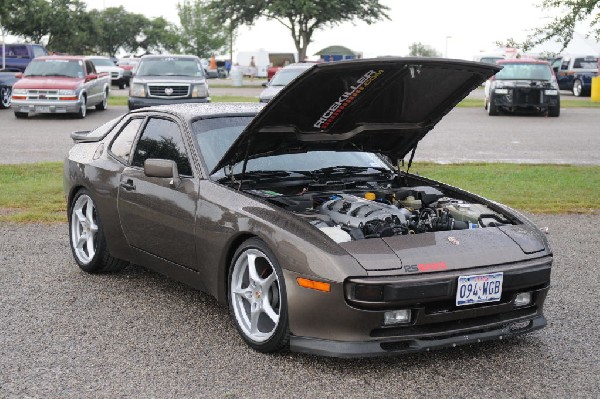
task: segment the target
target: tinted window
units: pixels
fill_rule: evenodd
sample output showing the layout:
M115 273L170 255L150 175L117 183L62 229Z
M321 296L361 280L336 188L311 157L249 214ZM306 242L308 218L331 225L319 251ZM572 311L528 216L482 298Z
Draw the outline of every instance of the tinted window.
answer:
M142 76L189 76L200 77L204 75L202 66L200 64L197 59L186 58L166 57L167 58L155 59L145 59L141 61L135 75Z
M96 72L95 68L92 62L88 61L85 61L86 66L87 74L95 74Z
M501 80L552 80L552 75L550 66L546 64L520 63L507 63L501 64L504 68L496 74L496 79Z
M182 175L192 176L193 175L182 139L180 130L178 126L175 122L168 120L155 118L151 118L146 125L136 147L132 164L134 166L143 167L145 160L149 158L174 160L177 164L179 173Z
M597 69L598 67L598 59L593 57L586 57L584 58L575 58L573 66L573 68L588 69Z
M22 45L6 45L5 51L6 55L6 57L23 58L29 58L29 54L26 46Z
M116 157L124 163L128 163L131 152L133 142L140 127L143 121L142 117L137 119L133 119L127 122L127 123L121 130L117 137L113 142L111 146L110 150L113 154Z

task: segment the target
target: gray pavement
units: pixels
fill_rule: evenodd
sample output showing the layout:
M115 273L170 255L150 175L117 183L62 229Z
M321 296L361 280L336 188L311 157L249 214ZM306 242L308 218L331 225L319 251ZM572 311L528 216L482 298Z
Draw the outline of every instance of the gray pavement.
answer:
M72 259L68 245L66 225L0 225L0 398L39 397L43 398L124 397L254 398L258 397L351 398L387 397L520 398L596 398L600 396L600 345L598 301L600 286L596 264L600 254L600 216L577 215L547 216L535 215L534 220L541 226L549 226L555 257L551 288L546 304L547 328L524 337L429 353L392 358L341 360L294 354L266 355L251 351L239 338L226 310L208 296L137 266L131 266L118 274L90 275L80 272Z

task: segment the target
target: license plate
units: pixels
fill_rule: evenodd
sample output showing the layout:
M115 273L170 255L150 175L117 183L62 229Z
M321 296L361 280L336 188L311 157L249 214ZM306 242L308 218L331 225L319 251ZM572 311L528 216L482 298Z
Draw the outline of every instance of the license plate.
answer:
M49 113L50 111L50 107L48 106L36 106L35 108L35 112L42 113Z
M502 292L503 276L502 272L488 274L464 276L459 276L456 297L456 306L459 306L500 301Z

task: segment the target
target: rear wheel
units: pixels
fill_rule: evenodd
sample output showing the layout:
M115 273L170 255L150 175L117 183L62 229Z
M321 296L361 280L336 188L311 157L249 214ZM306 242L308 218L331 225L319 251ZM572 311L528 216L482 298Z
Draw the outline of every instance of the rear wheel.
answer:
M10 107L11 101L11 95L12 89L9 87L3 87L1 88L0 89L0 109L4 109Z
M246 343L255 350L266 353L275 352L287 349L289 342L289 332L287 312L287 297L283 275L280 267L273 254L262 240L254 238L245 241L235 253L229 271L229 288L228 301L231 314L238 331Z
M490 95L490 99L487 105L487 109L489 117L490 116L497 116L499 113L498 109L495 103L495 100L493 95Z
M108 251L102 226L95 204L88 190L81 189L74 197L69 207L69 230L70 244L75 260L81 269L89 273L107 272L120 270L126 266L128 262L113 257Z
M575 96L579 97L583 95L583 89L582 82L578 79L574 81L572 91L574 96Z
M98 104L95 106L97 110L106 110L108 106L108 99L109 93L107 89L104 93L102 102Z

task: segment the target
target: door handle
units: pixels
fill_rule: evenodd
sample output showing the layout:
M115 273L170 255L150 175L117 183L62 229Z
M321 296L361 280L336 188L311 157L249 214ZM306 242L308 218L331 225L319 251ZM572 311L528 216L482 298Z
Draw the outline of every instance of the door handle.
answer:
M129 179L125 182L121 182L120 186L126 190L128 191L132 191L136 189L135 185L133 184L133 180Z

